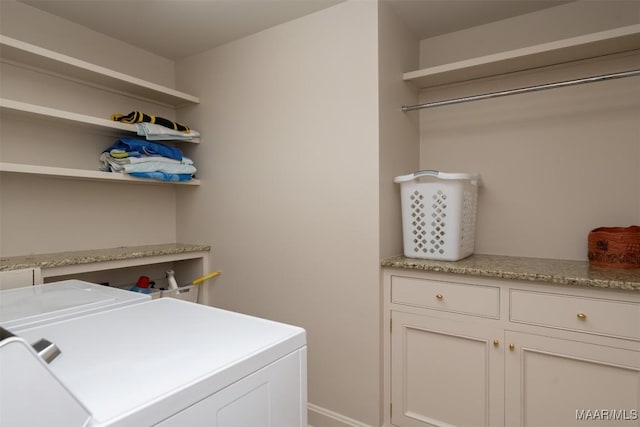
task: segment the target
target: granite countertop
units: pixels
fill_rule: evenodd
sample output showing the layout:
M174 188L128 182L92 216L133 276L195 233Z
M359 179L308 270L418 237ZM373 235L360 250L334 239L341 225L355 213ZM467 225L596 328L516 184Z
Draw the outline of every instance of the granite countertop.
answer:
M398 256L385 259L380 263L384 267L398 268L486 277L535 281L558 284L627 290L640 292L640 269L616 269L590 266L587 261L547 259L475 254L467 258L457 261L443 261L416 259Z
M124 260L167 255L206 251L210 251L210 246L201 245L173 243L169 244L123 247L104 249L29 255L0 258L0 271L5 271L36 267L47 268L120 260Z

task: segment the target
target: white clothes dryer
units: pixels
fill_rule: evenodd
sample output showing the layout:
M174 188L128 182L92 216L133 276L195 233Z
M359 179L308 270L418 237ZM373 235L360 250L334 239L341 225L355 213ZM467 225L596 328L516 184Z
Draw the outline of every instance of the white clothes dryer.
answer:
M0 425L7 427L142 426L179 427L307 427L306 339L304 330L297 327L170 298L161 298L19 330L19 336L9 337L0 342L0 365L2 369L0 388ZM48 364L38 356L29 343L45 338L55 344L61 353Z
M149 295L101 285L73 279L38 285L16 288L0 291L0 325L14 333L26 328L45 324L64 319L76 317L91 313L151 300Z

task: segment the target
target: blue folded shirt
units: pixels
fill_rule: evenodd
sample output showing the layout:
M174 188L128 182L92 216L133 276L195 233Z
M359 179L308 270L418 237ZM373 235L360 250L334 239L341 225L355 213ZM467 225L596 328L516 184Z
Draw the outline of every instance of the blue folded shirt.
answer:
M104 150L105 153L115 149L125 151L134 156L144 155L153 156L161 156L177 160L182 160L182 152L177 148L154 142L132 138L124 137L119 139L110 147Z
M174 174L162 172L133 172L129 174L129 175L141 178L148 178L157 180L173 182L182 181L186 181L191 179L194 177L190 174Z

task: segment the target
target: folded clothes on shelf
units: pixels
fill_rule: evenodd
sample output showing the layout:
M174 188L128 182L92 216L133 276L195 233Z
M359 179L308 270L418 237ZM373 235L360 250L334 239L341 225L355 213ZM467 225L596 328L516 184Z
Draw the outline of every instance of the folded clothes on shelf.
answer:
M200 133L194 130L182 131L171 129L161 125L145 122L143 123L136 123L137 133L139 136L143 136L148 140L188 140L200 137Z
M135 138L124 137L119 139L110 147L104 150L104 152L110 152L113 150L117 150L123 154L123 157L159 156L161 156L177 160L182 160L182 153L180 149L163 144Z
M124 173L134 176L165 181L183 181L191 179L196 172L196 168L190 158L183 156L181 150L160 143L132 138L121 138L102 152L99 158L101 170L106 171Z
M152 172L157 171L169 173L184 174L194 175L197 169L191 164L161 157L130 158L124 159L118 159L114 158L107 152L100 154L101 164L109 167L111 171L128 173L137 172ZM133 163L127 162L127 160L146 160Z
M193 178L191 174L173 174L162 172L135 172L130 174L131 175L137 177L154 179L164 181L172 182L187 181Z
M126 115L118 113L111 114L111 120L131 124L147 122L149 123L156 124L178 131L187 132L190 130L187 126L177 122L171 121L171 120L137 111L134 111Z
M117 149L103 152L101 155L101 159L117 165L134 164L152 162L161 162L182 164L189 165L193 165L193 160L183 155L181 160L170 159L170 158L159 156L146 156L142 157L132 156L128 156L128 153L122 151Z

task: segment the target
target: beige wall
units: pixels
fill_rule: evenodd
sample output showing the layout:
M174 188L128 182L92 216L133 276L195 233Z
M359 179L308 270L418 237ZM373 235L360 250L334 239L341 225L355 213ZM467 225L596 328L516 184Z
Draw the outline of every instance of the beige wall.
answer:
M588 230L600 226L624 226L640 223L640 76L624 79L424 110L419 113L421 124L421 167L448 171L479 172L483 178L479 205L476 252L483 253L585 260ZM528 44L534 36L545 32L504 30L517 22L521 28L535 29L542 22L552 22L574 34L614 27L623 21L625 25L638 21L640 14L632 12L629 20L628 2L608 2L599 19L576 20L574 16L591 16L592 9L602 6L601 2L581 2L547 10L542 20L542 12L450 35L459 42L466 39L469 46L481 45L480 29L491 41L493 36L508 40L525 39ZM421 102L433 101L606 73L640 68L640 55L635 53L502 76L430 89L421 93ZM440 53L449 48L447 36L422 43L422 57L431 56L428 62L441 63ZM573 14L564 13L571 6Z
M400 107L404 105L413 105L418 103L418 92L402 79L403 72L417 69L419 45L417 38L411 34L393 11L389 1L382 1L379 7L379 57L380 171L379 177L380 183L380 257L384 258L402 253L402 243L400 201L399 185L393 182L393 177L419 170L419 124L418 115L403 113Z
M78 181L2 173L0 177L0 253L5 256L174 242L176 238L176 187ZM129 74L140 75L151 81L173 85L173 63L25 5L10 1L1 1L0 26L2 34L101 64ZM115 141L115 136L106 132L4 113L0 118L0 161L97 170L99 153ZM130 98L36 70L2 62L0 66L0 97L106 118L113 112L127 113L138 109L171 118L176 112L166 107Z
M377 3L366 1L349 1L176 63L177 85L200 96L201 105L182 111L180 117L194 124L207 138L193 153L200 160L202 185L193 192L178 195L178 240L210 242L213 246L211 266L223 271L212 293L213 305L299 325L308 331L309 401L316 406L371 425L378 425L380 394L378 183L378 98ZM312 411L313 420L323 417Z

